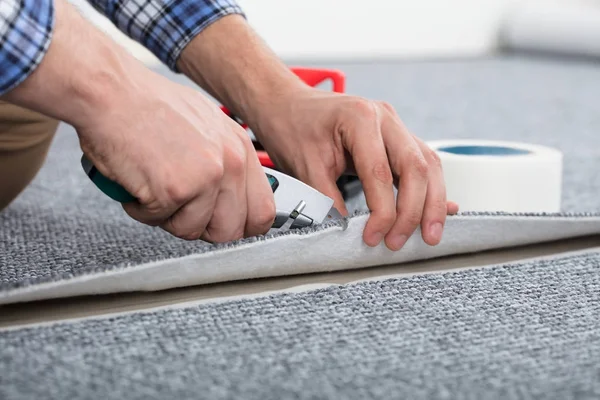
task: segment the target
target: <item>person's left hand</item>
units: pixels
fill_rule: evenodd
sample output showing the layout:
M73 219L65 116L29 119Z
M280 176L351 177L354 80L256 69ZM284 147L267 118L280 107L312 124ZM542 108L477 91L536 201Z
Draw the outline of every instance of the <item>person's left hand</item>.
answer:
M307 88L294 93L284 99L278 96L276 103L269 105L267 114L254 122L253 131L278 168L312 186L326 195L334 199L336 208L346 216L347 212L342 196L335 183L342 174L357 174L363 186L368 207L371 213L363 234L365 242L370 246L376 246L384 239L388 248L398 251L420 225L423 239L428 245L435 245L440 242L447 214L457 214L459 205L447 201L441 164L438 155L406 128L390 104L348 95ZM394 184L398 189L398 198L394 196Z

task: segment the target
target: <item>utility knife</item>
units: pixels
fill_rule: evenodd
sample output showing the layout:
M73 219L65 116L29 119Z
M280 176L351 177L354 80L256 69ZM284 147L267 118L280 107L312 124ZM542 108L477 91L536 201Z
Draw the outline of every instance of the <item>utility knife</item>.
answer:
M276 206L276 216L272 228L277 229L295 229L323 223L328 220L343 219L342 214L333 206L334 200L301 181L283 173L263 166L263 169L272 189ZM84 171L91 180L104 194L121 203L133 202L137 199L117 183L107 178L83 155L81 161Z

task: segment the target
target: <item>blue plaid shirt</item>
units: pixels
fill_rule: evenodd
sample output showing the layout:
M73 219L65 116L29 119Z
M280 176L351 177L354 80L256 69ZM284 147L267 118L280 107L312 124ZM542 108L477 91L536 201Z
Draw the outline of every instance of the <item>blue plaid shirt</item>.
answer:
M176 71L176 62L185 46L199 33L211 23L228 14L243 14L241 9L234 0L88 0L96 9L107 17L123 32L146 47L171 69ZM15 87L34 71L41 61L49 46L54 26L54 11L53 0L0 0L0 96Z

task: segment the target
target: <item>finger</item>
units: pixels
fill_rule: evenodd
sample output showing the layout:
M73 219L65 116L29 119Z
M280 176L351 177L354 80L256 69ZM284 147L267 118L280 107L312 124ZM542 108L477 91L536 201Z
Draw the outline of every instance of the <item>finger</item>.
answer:
M457 203L450 201L448 201L447 204L447 214L449 215L453 215L457 214L459 210L459 206Z
M395 251L401 249L417 228L421 222L427 192L428 178L428 165L417 143L404 127L394 118L387 118L383 127L383 134L393 172L399 179L397 203L396 202L397 217L393 226L385 238L387 247Z
M381 242L392 226L396 218L396 213L394 201L393 178L390 168L386 151L381 134L379 123L380 116L375 107L373 113L365 112L354 120L355 125L344 131L342 136L344 146L349 152L352 157L358 176L362 184L367 204L371 214L363 232L363 239L368 246L376 246Z
M447 211L447 205L446 192L441 162L438 155L418 138L414 138L426 160L428 164L428 175L427 188L425 202L421 224L421 233L424 241L430 245L437 245L441 240L446 219Z
M226 242L243 238L244 234L248 209L247 207L246 162L246 151L234 151L233 147L226 148L225 163L225 172L215 204L212 217L205 230L202 239L213 243Z
M171 182L169 188L161 187L158 189L148 189L148 196L142 196L142 198L146 197L152 200L143 200L122 204L123 208L130 217L142 223L152 226L158 226L164 223L181 208L196 197L193 186L189 183L180 182L176 183Z
M216 189L209 193L205 192L182 207L163 223L159 226L164 230L177 237L187 240L197 240L201 238L213 214L218 192Z
M248 213L245 225L245 236L249 237L264 234L272 227L275 217L276 210L273 192L263 169L257 157L253 157L253 149L249 149L250 151L247 160L247 186L246 190Z
M447 201L447 215L454 215L458 213L459 209L459 205L456 203L452 201ZM394 181L394 185L397 190L398 188L398 181L396 178Z
M133 218L143 223L153 226L159 226L175 236L180 238L193 240L198 238L204 229L211 215L222 177L221 169L217 168L209 170L207 169L201 179L185 177L194 176L186 173L170 174L171 178L155 176L154 187L149 188L146 196L140 196L140 202L134 202L123 204L125 211Z
M309 171L309 177L304 181L306 183L320 192L334 200L334 206L343 216L347 216L348 212L343 196L336 183L337 179L332 173L327 172L326 166L319 168L314 168Z
M136 202L132 202L128 203L123 203L122 207L130 217L139 222L152 226L158 226L166 222L181 206L170 205L166 206L154 206L152 205L149 207L143 204Z

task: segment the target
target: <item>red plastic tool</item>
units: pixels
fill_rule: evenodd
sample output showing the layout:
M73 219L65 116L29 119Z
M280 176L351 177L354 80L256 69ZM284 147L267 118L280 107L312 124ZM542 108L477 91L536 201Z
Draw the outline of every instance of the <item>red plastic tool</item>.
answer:
M344 93L345 89L345 76L342 71L331 69L324 69L304 67L292 67L291 70L294 73L307 84L314 87L322 83L328 79L332 81L332 92ZM266 152L266 151L257 149L257 155L262 166L275 169L276 167ZM233 116L231 112L225 107L221 107L222 111L229 116L237 121L244 129L248 129L247 125L237 117ZM255 143L255 147L257 147L258 143Z

